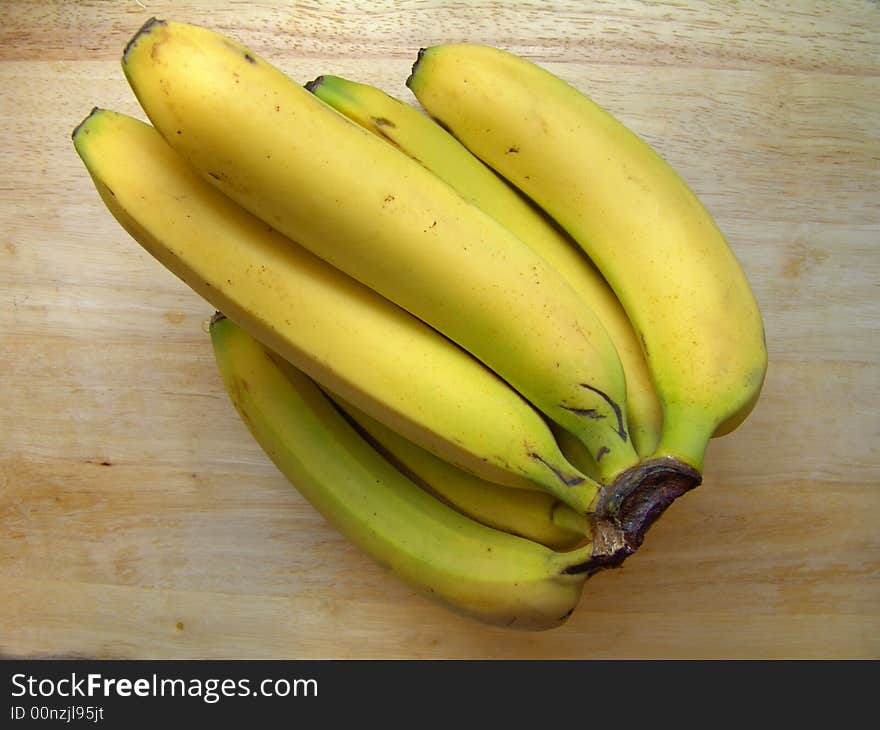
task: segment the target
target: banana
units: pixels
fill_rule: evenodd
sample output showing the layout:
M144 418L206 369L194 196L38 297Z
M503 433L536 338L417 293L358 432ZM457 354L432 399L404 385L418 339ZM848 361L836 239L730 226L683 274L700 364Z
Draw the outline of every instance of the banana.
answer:
M191 170L152 127L126 115L96 109L74 131L73 142L107 208L130 234L162 264L218 309L318 382L429 451L488 480L514 487L544 489L583 514L592 509L600 487L566 462L544 420L521 396L475 359L416 318L287 239L225 197Z
M557 425L550 423L550 428L558 445L566 460L583 473L597 479L597 465L589 452L583 444L569 432Z
M546 630L563 624L575 609L581 597L591 552L589 544L567 552L554 551L537 543L486 526L468 518L420 488L379 453L349 423L313 381L293 367L280 367L274 355L230 320L217 315L209 327L213 348L226 390L251 434L285 477L328 522L364 552L421 593L462 614L485 623L526 630Z
M593 532L589 519L546 493L511 489L481 479L464 471L424 450L338 396L327 392L332 401L349 417L379 451L419 484L458 510L481 523L534 541L555 549L572 548Z
M626 380L627 421L632 442L640 458L653 454L659 440L662 423L661 406L639 340L625 312L611 289L589 260L565 234L519 193L500 178L443 128L417 109L375 87L332 75L324 75L305 85L316 96L366 129L385 139L438 176L465 198L503 224L556 268L598 316L611 338L620 357Z
M486 364L551 419L578 436L598 460L605 483L639 462L627 431L625 378L615 347L599 319L555 269L497 221L467 201L424 167L347 119L249 49L213 31L191 24L150 20L129 43L123 57L123 71L148 118L173 148L210 183L285 235L429 324Z
M538 204L582 247L615 291L640 338L663 409L663 429L653 459L671 458L701 471L710 437L730 431L745 419L759 397L767 366L767 352L760 309L740 264L710 214L669 164L640 138L586 96L546 70L509 52L477 44L448 44L421 50L407 84L427 113L445 126L471 151Z

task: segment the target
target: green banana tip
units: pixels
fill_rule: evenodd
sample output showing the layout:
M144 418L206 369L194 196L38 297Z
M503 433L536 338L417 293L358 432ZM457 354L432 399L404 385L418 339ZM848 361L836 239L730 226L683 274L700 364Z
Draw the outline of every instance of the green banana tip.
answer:
M151 17L144 23L128 42L125 47L122 56L122 63L125 64L128 54L136 44L140 37L152 31L155 26L167 25L167 21L155 17Z

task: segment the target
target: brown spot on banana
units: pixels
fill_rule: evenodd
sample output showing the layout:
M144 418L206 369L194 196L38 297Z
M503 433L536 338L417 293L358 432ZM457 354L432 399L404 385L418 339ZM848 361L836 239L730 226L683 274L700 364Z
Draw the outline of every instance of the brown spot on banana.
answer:
M582 483L585 480L579 476L567 475L558 468L553 466L538 454L534 452L530 452L528 456L541 464L551 471L557 478L563 484L567 487L572 487Z
M373 131L384 139L398 149L402 149L397 141L391 136L385 132L382 126L378 126L374 124L373 127Z
M607 416L599 412L595 409L583 409L561 405L563 409L573 413L576 415L586 417L595 420L603 419Z
M629 439L625 426L623 412L619 405L605 393L599 389L581 382L580 386L595 393L608 403L614 412L616 417L618 426L616 432L625 443Z

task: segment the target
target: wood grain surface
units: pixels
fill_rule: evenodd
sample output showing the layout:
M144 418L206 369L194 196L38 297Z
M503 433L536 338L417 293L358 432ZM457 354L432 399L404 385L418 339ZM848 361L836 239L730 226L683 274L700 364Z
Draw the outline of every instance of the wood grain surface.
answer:
M880 657L880 519L878 278L880 274L880 9L876 2L557 2L551 3L383 2L5 2L0 5L0 507L0 654L7 657L194 658L667 658ZM302 83L327 72L374 84L412 103L404 82L419 46L463 40L495 44L534 59L592 96L667 156L715 215L751 279L766 320L771 365L762 399L747 423L709 448L704 485L675 504L624 568L592 578L574 615L561 629L532 634L487 628L426 601L345 542L278 473L247 433L223 391L203 324L213 309L147 255L106 212L70 142L71 129L97 104L144 118L119 68L120 53L130 36L152 15L208 25L253 47Z

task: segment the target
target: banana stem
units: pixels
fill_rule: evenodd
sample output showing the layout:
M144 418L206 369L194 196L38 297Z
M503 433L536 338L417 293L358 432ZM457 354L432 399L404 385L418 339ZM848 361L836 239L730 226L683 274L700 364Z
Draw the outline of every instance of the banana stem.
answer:
M593 545L591 561L581 568L591 574L605 568L618 567L641 546L646 531L672 503L683 494L698 486L702 480L700 472L689 465L671 457L661 457L646 460L624 471L607 487L603 488L595 513L592 534Z
M718 423L716 419L699 412L695 413L686 407L668 407L664 407L664 424L659 444L651 458L671 457L690 466L698 471L702 470L706 449Z

